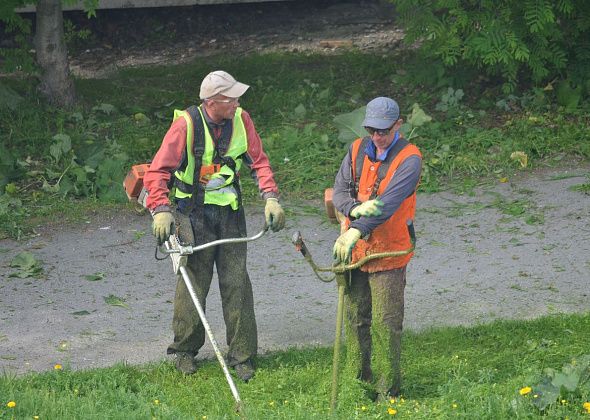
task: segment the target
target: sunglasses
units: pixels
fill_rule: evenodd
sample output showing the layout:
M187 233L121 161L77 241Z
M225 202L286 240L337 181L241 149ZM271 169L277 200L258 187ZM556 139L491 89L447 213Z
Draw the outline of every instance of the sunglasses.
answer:
M375 134L375 133L380 136L385 136L389 134L393 127L394 126L392 126L387 129L378 129L371 127L364 127L366 130L371 136Z

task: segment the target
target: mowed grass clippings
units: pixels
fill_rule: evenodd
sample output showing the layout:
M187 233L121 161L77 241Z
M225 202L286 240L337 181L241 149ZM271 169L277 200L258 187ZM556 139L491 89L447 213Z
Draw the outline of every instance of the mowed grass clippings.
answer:
M590 313L551 316L529 321L499 321L479 326L438 328L418 333L406 332L404 337L403 356L404 383L401 397L374 403L352 378L341 377L338 409L335 418L416 418L420 419L445 418L509 419L518 418L587 418L590 396L588 387L561 396L542 413L532 404L545 368L559 369L590 350ZM142 418L173 419L204 419L237 418L234 401L217 361L201 361L196 375L182 376L168 361L142 366L117 365L110 368L81 371L72 371L59 365L51 372L14 377L6 373L0 378L0 418L50 418L119 419ZM332 352L330 348L307 348L275 352L258 358L257 375L248 384L236 382L243 401L245 418L323 419L329 416Z

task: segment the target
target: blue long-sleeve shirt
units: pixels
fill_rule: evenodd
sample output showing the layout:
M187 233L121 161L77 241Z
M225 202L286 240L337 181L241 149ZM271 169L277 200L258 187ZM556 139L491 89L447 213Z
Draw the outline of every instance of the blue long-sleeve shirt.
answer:
M373 230L386 221L395 213L403 201L416 190L420 178L421 170L422 160L419 156L413 155L405 159L400 165L384 191L378 198L383 202L382 213L380 216L367 217L361 217L352 221L350 226L361 231L363 238L373 231ZM360 204L360 202L351 197L348 188L350 182L351 152L350 147L347 154L344 158L335 180L333 198L333 203L338 211L349 217L352 209ZM380 156L384 160L387 156Z

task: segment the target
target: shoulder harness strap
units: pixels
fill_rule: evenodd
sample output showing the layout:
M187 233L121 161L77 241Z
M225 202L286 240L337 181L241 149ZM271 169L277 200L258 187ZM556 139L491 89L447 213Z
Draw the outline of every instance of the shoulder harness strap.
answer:
M365 136L362 140L358 150L354 164L355 169L353 172L352 165L353 163L351 159L351 181L352 177L354 171L354 194L355 200L358 195L360 180L362 172L365 155L365 150L369 141L372 139L368 136Z
M204 123L198 108L195 104L187 108L187 112L191 118L193 126L193 143L194 169L192 191L192 195L190 200L190 204L186 209L185 213L189 215L194 211L194 217L190 217L195 235L195 243L198 244L202 243L204 234L204 209L205 189L199 180L205 146Z
M382 162L377 171L377 178L370 196L370 199L374 199L376 196L381 182L386 176L391 164L395 158L409 143L405 138L399 138L393 148L389 152L386 160ZM356 157L355 166L355 181L354 179L355 196L357 196L363 167L364 159L366 155L365 151L368 141L372 141L370 137L366 136L363 139Z

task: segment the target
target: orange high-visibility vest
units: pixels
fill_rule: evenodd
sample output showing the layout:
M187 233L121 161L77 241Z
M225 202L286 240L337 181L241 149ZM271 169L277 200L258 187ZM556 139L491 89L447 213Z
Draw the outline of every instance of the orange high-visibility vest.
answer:
M411 243L406 223L408 219L414 220L416 201L416 191L405 199L395 213L385 222L372 231L367 239L360 239L352 250L352 264L368 255L384 252L401 251L411 248ZM378 169L382 165L382 161L372 162L365 154L356 199L362 202L369 200L374 187L378 179ZM414 253L402 256L383 258L372 260L361 266L360 270L371 273L404 267L410 260ZM414 144L407 144L396 156L391 163L385 176L379 184L377 197L384 192L400 164L408 157L413 155L422 156L419 150ZM351 163L353 180L356 176L356 163L358 153L365 153L364 150L359 151L363 138L358 138L352 145ZM350 225L350 218L346 223Z

